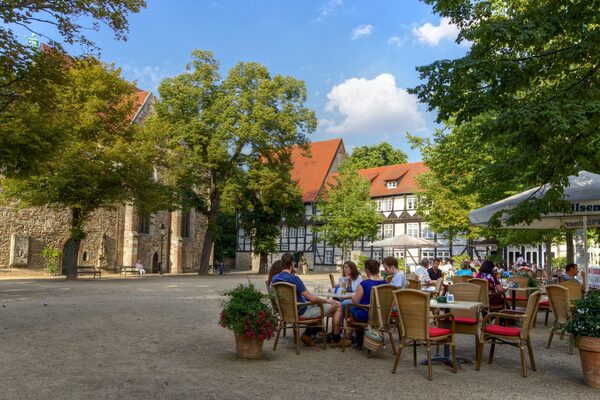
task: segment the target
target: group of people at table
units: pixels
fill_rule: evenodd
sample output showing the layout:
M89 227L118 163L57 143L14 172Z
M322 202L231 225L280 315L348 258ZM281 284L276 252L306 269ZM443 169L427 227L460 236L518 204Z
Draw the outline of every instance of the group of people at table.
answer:
M371 289L376 286L389 283L380 274L380 262L374 259L369 259L364 262L365 278L361 275L355 263L351 261L344 262L340 281L340 285L346 285L346 291L353 293L351 299L340 301L334 295L326 297L316 295L307 289L301 278L296 275L292 254L286 253L271 266L268 279L269 288L274 283L283 282L295 285L298 303L310 302L321 303L323 307L324 315L332 317L331 347L352 346L357 349L362 349L364 337L364 331L356 330L354 343L341 337L341 323L344 317L346 308L351 304L369 305ZM415 273L418 276L424 290L432 287L438 279L442 277L442 272L439 268L441 260L435 259L431 267L429 258L423 258ZM398 260L393 257L387 257L382 260L382 265L386 276L391 277L390 284L404 290L408 285L408 281L403 271L398 268ZM476 276L490 281L490 288L498 286L492 272L494 265L490 260L482 264L482 269ZM302 318L318 318L321 314L321 306L311 305L300 308L298 312ZM316 346L314 338L319 328L307 328L300 338L306 346ZM368 318L367 311L361 308L355 307L350 309L350 314L353 320L366 322Z

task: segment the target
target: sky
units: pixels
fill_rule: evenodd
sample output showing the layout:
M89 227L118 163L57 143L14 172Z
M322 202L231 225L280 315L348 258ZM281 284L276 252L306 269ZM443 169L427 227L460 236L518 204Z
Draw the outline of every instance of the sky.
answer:
M288 75L305 81L308 93L307 106L314 110L319 122L317 131L309 136L312 141L342 137L348 152L357 146L371 145L386 141L406 152L411 162L422 159L418 151L410 149L405 133L428 137L436 130L435 115L406 90L417 85L420 79L414 67L428 64L436 60L461 57L469 48L455 42L458 30L445 19L433 13L430 6L417 0L147 0L147 8L131 16L127 41L116 41L112 32L106 28L87 33L101 49L101 59L121 67L124 78L137 82L138 87L156 93L161 79L183 73L194 49L211 50L221 63L222 73L240 61L262 63L274 74ZM80 49L72 48L68 50L76 54Z

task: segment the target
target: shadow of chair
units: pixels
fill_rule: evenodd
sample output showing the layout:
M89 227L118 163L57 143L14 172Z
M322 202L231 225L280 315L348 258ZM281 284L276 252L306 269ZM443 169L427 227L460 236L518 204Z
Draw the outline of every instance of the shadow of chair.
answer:
M321 327L324 335L326 331L324 310L322 303L308 302L298 303L296 295L296 285L283 282L278 282L271 285L274 292L278 311L280 317L273 349L275 352L281 331L288 327L292 327L294 334L294 338L296 345L296 353L299 354L300 348L300 327ZM320 307L320 316L313 318L303 318L299 311L302 307L313 305ZM323 348L326 349L326 340L323 340Z

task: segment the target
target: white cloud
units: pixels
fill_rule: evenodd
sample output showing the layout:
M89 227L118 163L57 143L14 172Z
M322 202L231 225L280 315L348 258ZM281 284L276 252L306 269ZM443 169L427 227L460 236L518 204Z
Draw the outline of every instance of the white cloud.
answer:
M393 45L397 45L395 46L401 47L404 45L405 41L406 40L398 36L394 36L389 38L387 43Z
M371 34L373 30L373 26L369 24L370 25L361 25L353 29L352 34L352 40L355 40L364 36L367 36Z
M129 64L123 65L123 72L127 79L136 81L137 86L141 89L146 90L150 90L157 94L157 89L161 81L168 76L166 71L162 68L157 66L148 66L150 65L139 67Z
M343 0L328 0L321 6L320 13L320 17L318 18L324 18L334 14L337 8L342 6L343 4Z
M455 40L460 31L458 27L450 22L450 19L446 17L442 17L438 26L435 26L430 23L426 23L421 26L413 28L412 32L417 38L421 42L433 47L438 46L441 40Z
M342 116L342 121L337 121L332 118L320 119L320 125L327 133L344 134L401 134L407 131L420 131L425 129L425 119L417 107L418 102L417 97L396 86L395 77L388 73L384 73L371 80L363 78L353 78L333 87L327 95L328 100L325 110L331 113L336 113Z

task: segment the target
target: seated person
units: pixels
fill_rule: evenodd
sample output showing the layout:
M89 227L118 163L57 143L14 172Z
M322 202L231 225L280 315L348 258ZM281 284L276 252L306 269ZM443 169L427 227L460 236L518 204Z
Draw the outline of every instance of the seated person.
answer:
M346 261L342 268L342 275L339 280L339 287L346 285L346 292L356 292L359 285L362 280L362 276L361 276L355 263L351 261ZM345 310L348 305L352 303L351 299L347 299L342 302L342 316L345 316Z
M144 276L146 272L145 273L145 269L142 263L141 264L141 260L138 259L135 265L135 269L139 274L140 277Z
M471 269L469 262L465 260L466 261L462 261L460 265L460 269L454 274L457 276L464 276L473 277L474 275L472 270Z
M271 284L282 282L293 284L296 286L297 303L312 302L323 303L324 316L332 316L332 347L339 347L342 345L340 333L340 324L342 317L341 303L333 299L328 299L316 296L309 292L300 278L294 274L294 262L292 253L284 253L281 259L281 264L282 272L276 275L272 279ZM320 307L316 305L309 305L311 306L301 307L298 312L299 316L306 318L315 318L321 316ZM307 328L301 337L302 341L309 346L316 346L312 336L319 328ZM349 341L344 345L350 345Z
M574 281L578 282L576 278L577 274L579 273L577 264L573 263L568 263L565 268L565 273L561 274L561 279L564 281Z
M385 284L388 283L379 276L379 262L373 259L365 260L365 270L367 278L360 283L356 291L352 297L352 304L359 304L366 305L370 304L371 287ZM368 311L358 307L352 307L351 312L352 318L357 321L366 322L368 321ZM364 330L358 330L356 333L356 337L355 348L361 349L364 341Z
M270 294L271 292L272 294L271 284L273 277L282 272L281 261L280 259L274 262L271 266L268 274L267 285Z
M429 276L428 270L429 266L429 260L426 256L421 261L420 265L415 271L415 273L420 281L422 286L427 286L431 284L431 280Z
M443 278L443 273L441 269L439 267L441 263L441 259L437 258L435 259L434 259L432 267L427 270L429 277L431 281L436 281L441 278Z
M405 276L403 271L399 270L398 266L398 262L396 258L391 256L383 259L382 263L384 268L384 270L387 275L392 277L390 284L394 285L401 289L408 287L408 282Z
M490 260L485 260L482 264L476 278L484 279L488 281L489 302L491 306L492 305L504 304L504 298L501 294L506 292L506 290L500 283L496 277L494 273L494 263Z

